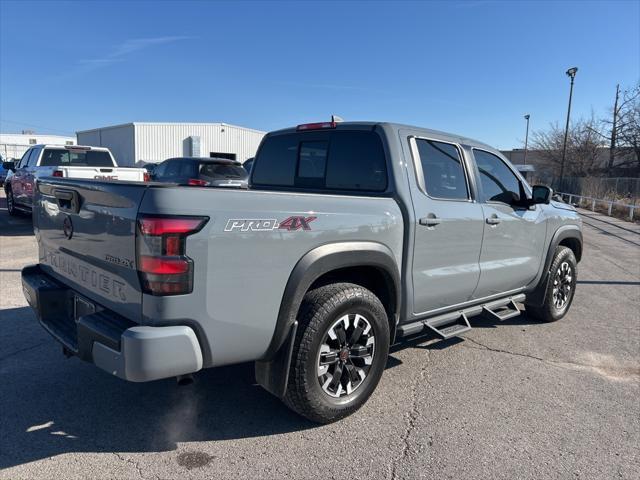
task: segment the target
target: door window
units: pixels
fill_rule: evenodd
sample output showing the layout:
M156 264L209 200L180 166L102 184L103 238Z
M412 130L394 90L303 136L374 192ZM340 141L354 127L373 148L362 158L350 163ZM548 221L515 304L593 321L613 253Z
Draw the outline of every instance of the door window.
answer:
M40 149L38 148L33 148L30 155L27 163L26 166L33 167L35 167L38 160Z
M24 153L22 157L18 163L16 167L16 169L22 168L26 166L30 155L32 151L32 149L29 149Z
M480 179L483 192L484 201L495 201L512 204L514 199L514 195L519 199L521 194L521 188L520 181L508 166L497 156L481 150L473 149L474 156L480 175Z
M469 199L469 194L460 152L455 145L447 143L424 139L416 139L416 143L420 160L426 193L431 197L441 199L464 200Z
M169 177L176 177L179 175L180 169L179 161L177 160L173 160L166 163L165 171L164 172L164 176Z

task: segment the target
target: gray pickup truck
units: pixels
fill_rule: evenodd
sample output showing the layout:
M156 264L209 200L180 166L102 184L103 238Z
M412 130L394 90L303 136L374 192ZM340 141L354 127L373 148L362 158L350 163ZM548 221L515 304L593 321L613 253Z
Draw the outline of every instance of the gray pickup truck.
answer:
M500 321L522 313L517 304L524 303L528 317L554 322L566 315L575 293L577 266L582 254L581 219L571 206L553 201L549 187L531 187L497 150L471 139L421 128L385 123L323 123L304 125L267 134L256 155L248 190L44 177L37 182L33 219L39 247L39 263L22 271L23 290L43 327L61 343L65 353L91 362L112 375L136 382L189 375L204 368L254 361L257 382L297 412L316 422L332 422L356 411L374 391L385 368L390 345L408 336L431 333L446 339L470 330L469 318L481 314Z

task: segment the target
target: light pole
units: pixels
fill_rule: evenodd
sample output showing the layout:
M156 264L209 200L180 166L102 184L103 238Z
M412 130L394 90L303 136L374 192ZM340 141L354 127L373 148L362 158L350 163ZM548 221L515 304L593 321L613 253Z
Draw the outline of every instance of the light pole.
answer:
M526 135L525 139L524 156L524 165L526 165L527 152L528 140L529 122L530 118L530 114L525 114L524 117L526 121Z
M560 177L559 187L562 188L563 179L566 154L568 132L570 117L572 98L572 93L573 89L574 81L578 68L573 66L566 71L566 75L570 77L570 91L568 107L566 123L565 131L561 164Z

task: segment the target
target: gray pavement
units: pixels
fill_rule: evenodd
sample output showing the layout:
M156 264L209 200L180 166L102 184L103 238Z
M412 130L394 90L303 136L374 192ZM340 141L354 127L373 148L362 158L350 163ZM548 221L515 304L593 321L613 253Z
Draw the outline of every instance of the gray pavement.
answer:
M40 328L22 296L19 278L21 266L36 260L37 252L28 219L9 219L0 202L0 479L173 478L329 478L583 479L640 478L640 233L636 225L585 211L585 255L579 267L579 285L571 313L555 324L539 324L524 315L501 323L476 317L464 340L442 342L427 338L394 348L381 384L365 407L355 415L333 425L317 426L296 416L253 382L251 364L201 372L193 386L178 388L172 379L145 384L125 383L75 359L64 359L60 346Z

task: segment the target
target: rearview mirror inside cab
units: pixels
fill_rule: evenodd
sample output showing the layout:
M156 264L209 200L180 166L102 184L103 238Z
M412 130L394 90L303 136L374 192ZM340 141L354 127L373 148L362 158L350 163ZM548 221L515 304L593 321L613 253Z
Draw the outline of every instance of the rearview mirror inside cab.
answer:
M6 170L14 171L15 173L15 162L11 161L6 161L2 163L3 168Z
M536 185L532 187L532 199L534 204L549 204L551 200L553 192L551 188L543 185Z

